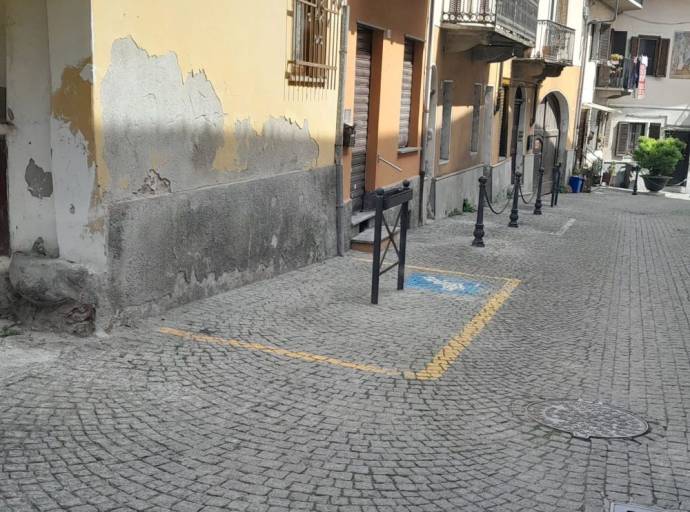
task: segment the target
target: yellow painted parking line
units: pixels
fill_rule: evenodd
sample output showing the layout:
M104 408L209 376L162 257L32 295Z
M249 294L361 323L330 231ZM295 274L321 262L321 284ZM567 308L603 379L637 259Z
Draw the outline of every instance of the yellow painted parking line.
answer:
M503 280L504 284L499 291L492 295L482 308L458 334L454 337L441 349L421 371L405 370L384 367L372 364L354 362L328 356L299 351L293 351L263 344L196 333L168 327L160 327L160 333L200 342L204 342L274 355L314 363L319 363L379 375L405 378L409 380L430 381L441 378L462 353L497 313L520 283L518 279L472 274L433 268L406 265L407 268L436 273ZM353 258L358 261L371 262L365 259Z
M306 352L292 351L286 349L250 342L244 342L239 340L222 338L217 336L205 335L167 327L161 327L158 332L165 334L200 342L210 343L242 349L261 352L315 363L322 363L334 366L356 370L364 372L389 376L400 376L404 373L399 370L386 368L375 365L356 363L328 356L319 355Z
M493 295L485 305L463 329L460 333L449 341L421 371L415 373L415 379L420 380L435 380L441 377L495 315L517 287L521 281L514 279L509 279L497 293Z

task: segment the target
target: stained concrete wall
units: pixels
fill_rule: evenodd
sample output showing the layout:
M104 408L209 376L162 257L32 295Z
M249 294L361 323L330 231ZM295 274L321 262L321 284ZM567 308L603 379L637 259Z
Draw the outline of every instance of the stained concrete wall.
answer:
M30 250L38 238L42 238L46 253L53 255L58 254L53 175L51 156L51 83L49 58L48 14L45 0L6 0L7 46L7 97L8 119L14 126L7 138L8 152L8 188L11 247L13 251Z
M335 254L335 173L333 165L337 89L295 86L286 79L290 50L292 1L284 0L253 2L205 1L203 9L193 0L92 0L93 56L93 101L96 178L92 208L103 210L107 258L107 300L116 316L145 314L314 262Z
M124 316L152 313L180 303L199 298L321 260L335 254L335 173L331 166L322 169L281 174L277 177L251 180L235 184L224 184L197 190L115 202L109 206L109 258L111 299L114 308Z

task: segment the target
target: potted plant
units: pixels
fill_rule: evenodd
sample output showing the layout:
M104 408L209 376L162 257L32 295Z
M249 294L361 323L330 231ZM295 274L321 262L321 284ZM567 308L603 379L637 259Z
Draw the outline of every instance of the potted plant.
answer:
M675 138L671 137L660 139L655 139L643 136L639 138L639 143L633 154L634 159L641 168L648 170L647 174L641 175L648 190L654 192L662 190L666 185L670 179L678 163L683 157L683 151L685 147L685 143Z

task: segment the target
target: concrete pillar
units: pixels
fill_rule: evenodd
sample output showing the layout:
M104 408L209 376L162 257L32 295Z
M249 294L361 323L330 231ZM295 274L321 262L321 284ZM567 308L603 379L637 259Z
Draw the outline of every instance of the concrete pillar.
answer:
M8 150L8 188L11 247L14 252L30 250L38 238L42 238L45 252L57 257L58 251L55 217L51 155L51 141L50 118L51 114L49 50L47 9L45 0L6 0L7 42L7 93L8 119L15 127L7 138Z
M55 215L57 234L61 257L87 266L91 271L100 272L105 270L106 262L104 235L105 227L96 176L96 154L93 115L93 74L90 0L62 0L58 2L48 2L48 22L50 49L51 91L51 130L52 162L55 196Z

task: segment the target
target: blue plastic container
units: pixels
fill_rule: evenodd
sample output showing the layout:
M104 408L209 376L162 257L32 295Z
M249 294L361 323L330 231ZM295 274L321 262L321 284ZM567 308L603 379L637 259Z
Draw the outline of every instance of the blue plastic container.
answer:
M578 193L582 192L583 187L584 183L584 178L579 176L571 176L569 180L569 184L571 188L573 193Z

